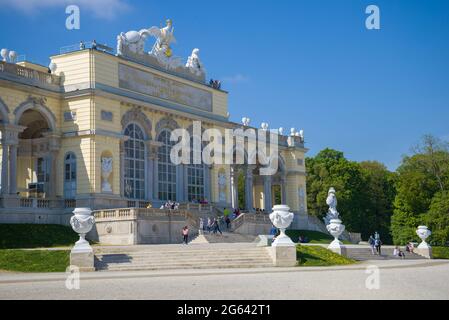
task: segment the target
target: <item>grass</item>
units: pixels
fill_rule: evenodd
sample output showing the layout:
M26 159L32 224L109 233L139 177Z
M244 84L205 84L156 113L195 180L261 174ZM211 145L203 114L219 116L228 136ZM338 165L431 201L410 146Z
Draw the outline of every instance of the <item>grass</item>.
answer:
M43 225L21 224L0 224L0 249L36 248L63 247L72 246L80 238L70 227L58 225Z
M70 263L70 251L62 250L50 250L52 251L44 250L0 250L0 270L22 272L65 272Z
M434 259L449 259L449 247L432 247L432 254Z
M297 245L297 256L298 266L306 267L311 266L325 266L344 265L348 265L356 263L356 261L337 254L323 247L319 246L307 246Z
M330 244L334 239L331 235L315 231L301 230L287 230L286 233L294 242L297 242L300 235L308 238L311 244ZM346 241L341 241L346 244L351 244L350 242Z

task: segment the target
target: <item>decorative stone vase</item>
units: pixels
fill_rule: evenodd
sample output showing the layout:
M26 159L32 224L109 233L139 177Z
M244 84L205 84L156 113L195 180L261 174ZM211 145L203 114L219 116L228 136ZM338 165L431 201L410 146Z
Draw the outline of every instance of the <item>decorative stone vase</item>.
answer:
M10 63L16 63L17 56L17 52L15 51L10 51L9 53L9 57Z
M329 233L334 237L334 241L330 244L329 249L336 249L341 248L343 247L343 243L338 239L345 230L345 227L340 219L332 219L328 225L326 227Z
M75 247L72 250L72 252L91 252L92 249L89 243L85 238L86 234L91 230L95 223L95 219L92 215L91 209L87 208L76 208L73 212L74 215L71 217L70 222L73 230L80 235L79 241L75 243Z
M5 63L7 61L8 53L9 53L8 49L4 48L0 50L0 54L2 58L2 59Z
M294 213L290 212L290 208L286 205L277 205L273 207L273 213L270 214L270 219L274 226L280 230L280 234L272 244L273 247L280 246L290 246L294 244L290 238L285 234L285 230L290 226L294 218Z
M110 182L109 183L109 178L112 172L112 158L102 158L102 179L103 177L102 186L102 192L112 193L112 188Z
M420 245L419 244L418 249L428 249L430 246L426 241L428 237L430 237L432 233L431 232L428 228L427 226L419 226L417 230L416 229L416 233L418 236L422 241Z

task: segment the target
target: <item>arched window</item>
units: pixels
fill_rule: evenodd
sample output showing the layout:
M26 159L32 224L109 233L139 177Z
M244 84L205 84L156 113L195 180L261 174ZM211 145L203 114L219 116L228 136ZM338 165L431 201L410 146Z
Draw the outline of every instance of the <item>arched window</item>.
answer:
M77 187L76 182L77 175L76 164L76 157L74 153L70 152L65 155L64 161L64 195L65 199L76 199L76 191Z
M124 192L126 197L130 199L143 200L145 199L145 150L144 135L142 129L136 124L132 124L127 125L124 134L130 138L124 143L125 149L125 154L124 177L125 175Z
M200 161L202 154L202 147L201 142L199 143L200 147L200 150L194 150L193 142L195 138L191 136L190 147L191 149L190 164L186 166L187 170L187 191L188 201L191 202L194 200L199 201L205 200L205 192L204 183L205 169L203 164L194 164L194 155Z
M176 166L172 162L170 158L171 150L175 142L170 141L170 137L171 133L169 130L163 130L158 137L158 141L163 144L158 148L158 195L160 200L169 201L167 200L177 201L176 186Z

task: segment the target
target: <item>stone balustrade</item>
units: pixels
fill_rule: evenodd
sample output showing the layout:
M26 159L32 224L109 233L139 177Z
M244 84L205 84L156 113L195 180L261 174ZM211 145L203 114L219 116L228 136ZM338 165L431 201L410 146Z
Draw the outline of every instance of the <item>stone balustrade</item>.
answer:
M0 61L0 77L3 77L21 82L25 82L28 84L44 87L50 89L54 91L60 91L61 77L56 75L39 71L29 68L25 67L15 64Z

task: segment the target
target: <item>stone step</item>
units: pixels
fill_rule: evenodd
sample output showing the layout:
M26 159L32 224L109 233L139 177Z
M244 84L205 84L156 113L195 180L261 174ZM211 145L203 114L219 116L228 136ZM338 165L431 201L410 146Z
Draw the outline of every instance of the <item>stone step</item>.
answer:
M273 267L273 263L261 263L243 262L232 264L222 265L224 264L206 264L202 265L198 264L174 264L167 267L166 265L155 265L143 264L139 265L135 264L127 265L113 265L101 266L103 265L96 266L97 270L102 271L129 271L152 270L167 270L190 269L217 269L254 268L266 268Z
M195 254L193 255L204 254L202 255L211 254L223 255L230 254L249 254L254 253L261 252L261 247L247 248L223 249L197 249L199 250L191 249L186 247L184 250L174 250L170 251L154 250L150 250L130 251L125 249L109 250L95 250L95 255L111 255L115 254L119 255L121 254L136 255L157 255L166 256L171 255L175 256L185 254Z
M182 261L137 261L117 262L113 262L97 261L97 265L102 265L115 266L119 265L123 266L130 265L138 265L161 266L184 265L204 265L215 264L226 265L230 264L251 263L270 263L270 259L232 259L234 260L222 261L218 261L214 260L208 261L200 261L202 262L192 260Z
M383 249L381 256L377 255L373 255L370 248L347 248L347 254L349 258L359 261L374 260L397 260L402 259L398 257L393 255L394 249L388 248ZM420 260L425 258L416 254L413 254L405 252L405 260Z
M233 244L231 249L225 245L208 244L197 247L191 246L179 247L175 246L165 247L138 247L116 248L102 248L96 251L96 260L95 265L98 270L154 270L187 269L241 268L262 267L272 267L273 265L271 258L265 248L259 248L251 245L237 244Z
M134 259L112 260L98 259L96 263L99 265L103 265L110 264L108 265L119 264L123 265L126 264L152 264L163 265L186 264L200 264L205 265L211 263L217 263L226 264L249 261L254 262L266 262L271 260L267 257L248 258L244 258L222 259L197 260L190 258L191 259L167 260L143 259Z
M238 256L240 255L232 256L226 256L204 257L192 256L170 257L160 257L156 258L151 256L145 257L147 256L140 256L138 257L122 255L124 256L97 256L98 261L107 261L111 262L131 260L136 261L144 261L165 260L174 261L181 260L204 261L208 261L215 260L225 261L237 259L265 259L269 256L261 254L258 255L250 255Z

